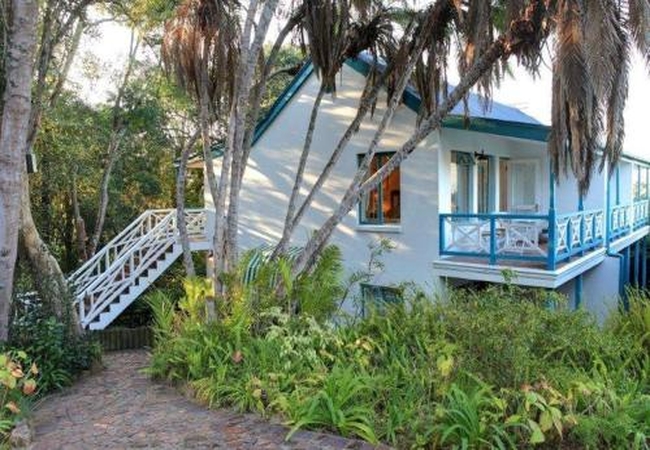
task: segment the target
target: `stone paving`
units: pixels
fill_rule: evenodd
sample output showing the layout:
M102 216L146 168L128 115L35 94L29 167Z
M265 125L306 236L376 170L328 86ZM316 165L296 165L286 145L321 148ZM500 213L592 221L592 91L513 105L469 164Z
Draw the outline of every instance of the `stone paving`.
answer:
M85 377L63 392L47 397L35 410L32 419L34 438L31 448L35 450L72 449L117 449L121 448L198 449L373 449L369 444L332 435L299 430L287 443L285 439L288 429L280 424L273 424L258 416L250 414L245 415L222 409L210 410L189 400L170 387L153 382L140 370L147 366L149 355L144 351L130 351L104 354L105 369L95 374Z

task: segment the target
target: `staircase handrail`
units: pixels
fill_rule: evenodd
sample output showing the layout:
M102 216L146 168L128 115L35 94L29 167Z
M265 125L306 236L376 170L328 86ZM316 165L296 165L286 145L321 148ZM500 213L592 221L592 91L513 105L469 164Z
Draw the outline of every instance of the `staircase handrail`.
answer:
M105 245L86 262L68 277L68 282L75 285L75 291L78 292L88 287L79 284L84 280L96 269L101 266L102 262L105 262L103 273L125 253L130 246L126 245L122 250L116 252L112 261L110 259L110 252L119 246L125 244L124 240L130 235L133 237L138 236L132 241L135 243L147 233L141 234L137 233L138 228L150 218L164 213L165 215L162 220L175 210L167 209L154 209L145 211L132 222L121 232ZM154 226L148 229L153 229Z
M83 289L75 299L75 303L79 305L79 317L83 325L86 325L86 317L91 316L93 310L99 310L116 297L112 294L118 289L113 289L113 293L99 302L94 302L90 312L86 314L83 300L88 294L98 288L105 280L117 275L118 271L123 269L124 265L130 260L134 253L142 249L148 243L160 242L164 251L165 247L164 243L174 243L174 239L159 239L163 231L168 230L170 222L175 222L176 218L175 212L172 212L160 221L148 232L139 239L137 245L133 245L111 264L109 269L96 278L92 283ZM139 261L137 270L129 273L129 277L122 280L117 287L118 288L140 275L147 267L145 267L152 259L150 255L145 261ZM162 253L158 247L154 256L156 258ZM164 236L169 236L167 232ZM120 295L121 291L117 294Z

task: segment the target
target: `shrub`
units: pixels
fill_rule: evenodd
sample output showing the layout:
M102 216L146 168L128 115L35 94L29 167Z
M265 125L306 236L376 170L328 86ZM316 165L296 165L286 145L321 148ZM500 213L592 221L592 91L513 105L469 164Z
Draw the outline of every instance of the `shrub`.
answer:
M37 384L35 378L39 373L39 369L35 363L30 363L26 353L22 351L11 351L0 354L0 435L5 438L16 422L23 417L30 406L30 402L29 398L36 392Z
M20 297L14 304L14 314L10 330L9 348L20 349L28 355L31 361L35 362L40 369L38 379L39 395L68 385L82 371L90 368L93 362L100 358L101 348L89 335L75 333L70 326L71 317L67 313L63 320L57 319L42 301L35 298ZM68 304L72 307L71 299Z
M385 442L400 448L516 448L536 446L577 448L644 447L648 435L650 359L629 342L646 338L627 322L638 319L620 316L617 325L601 329L585 311L568 311L563 299L545 292L504 285L476 291L454 290L447 301L425 299L420 292L407 297L405 303L372 310L366 318L336 325L325 309L294 308L300 281L286 280L279 291L273 277L287 277L282 261L265 266L259 276L267 278L244 288L234 283L228 299L220 303L215 321L207 317L204 285L195 280L186 286L186 296L178 302L158 293L152 299L157 343L151 373L188 385L197 397L212 406L234 406L237 410L280 415L292 427L290 434L301 428L322 428L373 442ZM312 285L319 286L328 277L317 275ZM333 299L332 289L324 298Z

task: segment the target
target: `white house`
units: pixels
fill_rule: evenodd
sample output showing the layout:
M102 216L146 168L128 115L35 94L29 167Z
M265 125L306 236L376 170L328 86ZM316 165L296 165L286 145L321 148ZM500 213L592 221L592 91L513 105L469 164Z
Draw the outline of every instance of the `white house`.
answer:
M515 108L496 103L485 113L476 95L469 101L471 119L469 129L464 128L461 108L457 108L439 132L432 133L388 179L347 215L330 241L341 248L347 268L351 271L367 265L370 243L388 237L396 247L384 258L385 270L374 282L378 285L388 285L411 280L430 290L443 284L473 281L503 282L504 268L516 273L515 284L558 289L568 295L576 304L584 303L600 316L613 305L626 283L645 284L645 237L648 233L648 178L650 162L624 157L610 179L606 171L594 175L588 195L581 200L571 175L554 182L545 142L550 129ZM320 86L311 64L302 69L260 125L247 168L241 196L240 243L245 249L275 243L281 238L283 222L314 99ZM327 97L322 101L304 182L310 188L355 114L370 62L357 58L344 65L335 97ZM382 115L382 100L374 117L366 119L294 235L293 245L300 245L333 212L352 178ZM380 165L407 140L415 126L419 97L409 89L380 145L374 166ZM207 211L215 211L207 189L205 203Z
M384 258L385 270L372 282L381 287L412 280L431 292L446 285L476 282L503 282L505 268L517 275L513 283L561 290L577 305L582 303L600 317L614 306L627 283L646 285L646 236L650 230L648 202L649 162L624 156L609 178L609 169L594 175L589 193L581 200L571 175L554 181L545 142L550 129L515 108L495 103L489 112L484 112L477 96L469 99L471 120L465 129L460 108L447 118L442 129L429 135L409 158L342 221L330 241L340 247L348 271L360 270L368 263L369 245L387 237L396 247ZM320 85L310 65L305 65L258 126L241 193L240 218L241 250L276 243L281 237L285 214L313 103ZM70 277L82 326L93 329L105 328L181 255L174 210L147 210ZM305 178L307 189L313 183L356 112L370 62L357 58L344 65L335 99L328 96L322 101ZM295 233L293 245L301 246L334 210L352 178L381 117L385 99L379 99L377 113L364 121ZM414 91L408 90L381 142L374 170L409 138L415 126L419 98ZM215 211L207 188L204 209L185 212L193 250L209 251Z

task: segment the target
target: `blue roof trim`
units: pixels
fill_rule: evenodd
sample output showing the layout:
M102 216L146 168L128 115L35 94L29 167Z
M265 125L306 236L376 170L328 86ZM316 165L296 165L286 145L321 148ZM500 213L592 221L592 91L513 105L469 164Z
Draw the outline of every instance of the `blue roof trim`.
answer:
M465 126L464 118L461 111L462 107L457 105L449 116L443 120L443 127L453 129L460 129L543 142L546 142L550 127L541 124L534 119L515 108L494 102L493 109L498 109L500 116L507 115L519 117L522 121L512 120L506 120L489 116L483 117L481 113L476 111L480 101L479 95L470 94L470 117L469 127ZM314 72L312 61L306 61L294 78L276 100L268 112L256 127L252 142L253 146L263 135ZM359 58L351 58L346 61L347 65L365 76L368 74L372 60L367 55ZM420 97L412 87L408 87L403 94L403 101L411 110L417 113L420 107ZM213 155L220 158L224 151L220 147L213 149Z
M256 127L252 143L254 145L258 141L279 115L284 108L296 94L314 71L313 64L307 60L291 82L280 95L262 120L261 120Z
M457 105L443 121L443 127L453 129L460 129L542 142L546 142L550 131L550 127L543 125L533 118L515 108L495 102L493 102L491 111L486 114L482 111L481 100L478 95L470 94L469 102L470 110L470 116L469 127L466 127L461 105ZM408 87L403 94L403 101L408 108L417 113L420 108L421 99L413 87ZM365 59L369 57L349 59L347 65L365 76L370 71L370 63ZM519 120L507 120L508 116Z

